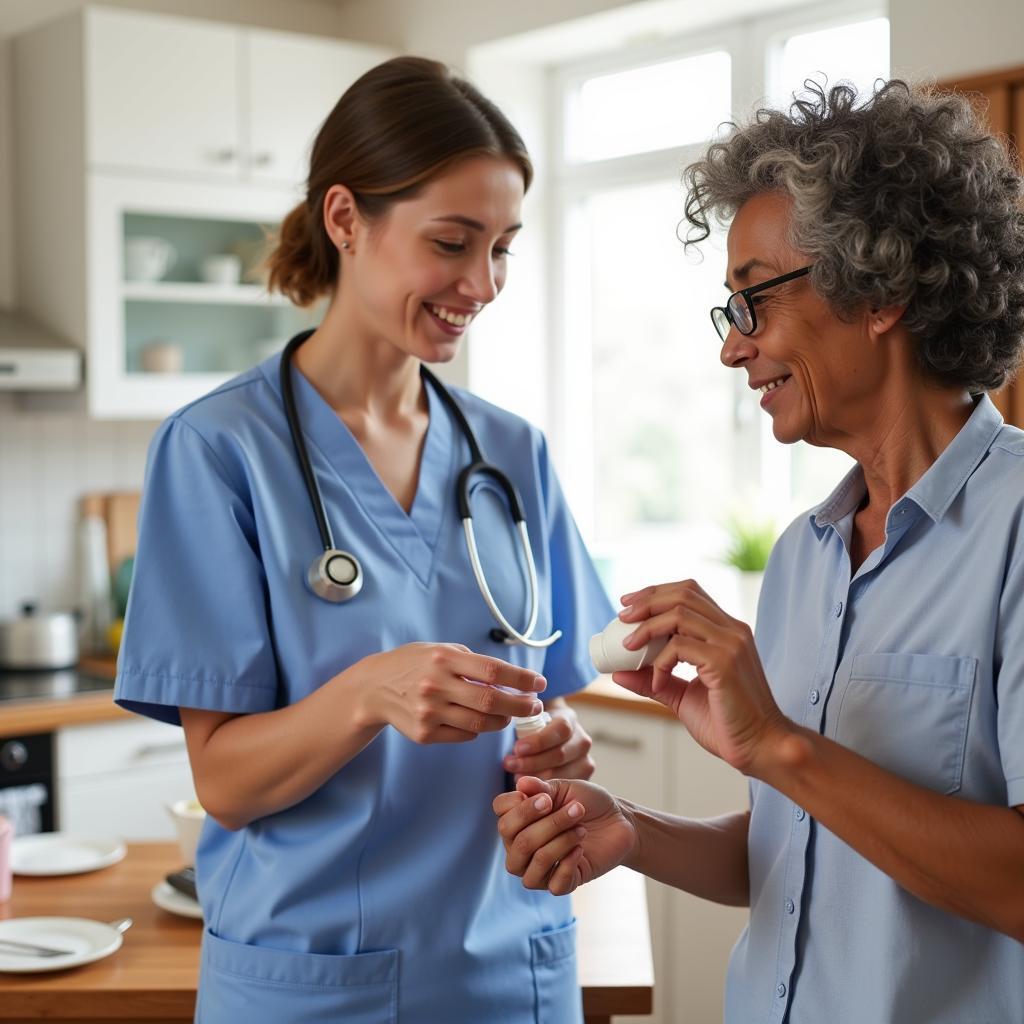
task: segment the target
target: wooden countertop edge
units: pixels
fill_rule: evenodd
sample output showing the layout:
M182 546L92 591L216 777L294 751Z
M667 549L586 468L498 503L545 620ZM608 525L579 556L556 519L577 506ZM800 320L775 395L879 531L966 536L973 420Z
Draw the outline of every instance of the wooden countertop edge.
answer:
M658 702L634 695L618 686L607 676L600 676L584 689L566 698L570 703L606 708L627 714L639 714L676 721L675 717L669 709Z
M66 726L113 720L132 716L114 703L111 690L101 690L64 698L37 701L11 702L0 705L0 735L17 735L49 732Z
M112 691L104 690L49 700L0 703L0 736L48 732L66 726L114 720L131 715L113 703ZM587 688L570 696L568 701L581 706L603 707L620 713L645 715L675 721L673 714L661 704L631 694L619 687L605 675L594 680ZM113 681L116 671L114 659L92 658L80 661L79 668L83 671Z

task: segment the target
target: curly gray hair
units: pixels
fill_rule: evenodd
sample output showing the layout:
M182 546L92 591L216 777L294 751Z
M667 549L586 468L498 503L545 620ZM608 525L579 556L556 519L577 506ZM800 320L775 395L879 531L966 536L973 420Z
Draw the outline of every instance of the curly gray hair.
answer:
M981 123L965 97L894 80L876 85L873 95L860 105L855 89L844 83L828 89L807 81L808 95L795 99L787 112L761 108L747 125L730 124L731 133L685 170L687 246L709 237L709 214L723 222L748 199L765 191L783 191L792 198L792 243L813 260L812 284L842 318L863 307L907 306L902 321L918 342L922 368L932 379L976 393L1000 388L1012 375L1024 352L1024 183L1010 153Z

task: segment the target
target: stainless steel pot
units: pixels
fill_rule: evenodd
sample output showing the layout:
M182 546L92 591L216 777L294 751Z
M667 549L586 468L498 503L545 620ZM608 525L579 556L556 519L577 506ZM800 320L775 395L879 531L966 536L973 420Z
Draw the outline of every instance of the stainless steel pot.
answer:
M12 619L0 620L0 669L33 670L52 670L68 668L76 664L78 659L78 623L74 614L66 612L39 613L33 604L22 605L21 615Z

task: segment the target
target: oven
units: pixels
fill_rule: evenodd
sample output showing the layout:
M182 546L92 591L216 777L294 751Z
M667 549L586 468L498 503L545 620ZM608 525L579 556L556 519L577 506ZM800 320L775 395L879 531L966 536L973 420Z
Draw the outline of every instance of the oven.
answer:
M51 732L27 735L0 737L0 813L14 824L15 836L54 831L58 822L55 760L54 756L55 738Z

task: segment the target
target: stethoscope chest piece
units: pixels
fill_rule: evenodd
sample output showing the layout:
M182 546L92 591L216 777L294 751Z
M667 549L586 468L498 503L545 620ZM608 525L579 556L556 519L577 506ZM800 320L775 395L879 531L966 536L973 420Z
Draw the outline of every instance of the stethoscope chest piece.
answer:
M352 553L333 548L325 551L312 562L307 573L307 580L313 592L330 603L343 603L358 594L362 587L364 577L358 560Z

